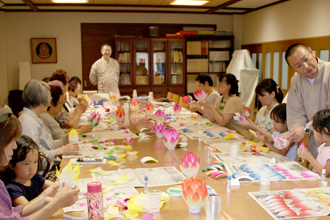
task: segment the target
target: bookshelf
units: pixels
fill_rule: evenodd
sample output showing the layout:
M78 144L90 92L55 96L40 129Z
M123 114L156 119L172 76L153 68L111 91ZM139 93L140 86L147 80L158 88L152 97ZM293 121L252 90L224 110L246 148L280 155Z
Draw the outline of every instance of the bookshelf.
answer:
M177 94L186 95L185 47L185 38L115 38L115 56L119 63L120 67L119 87L122 94L132 94L133 89L137 89L138 94L148 94L149 91L153 91L155 96L166 96L167 92L170 91Z
M220 35L185 35L186 43L186 54L187 76L187 93L192 93L196 90L195 85L195 79L199 73L210 74L214 82L214 86L218 85L217 84L217 76L222 73L225 73L233 52L233 41L234 37L230 35L218 36Z

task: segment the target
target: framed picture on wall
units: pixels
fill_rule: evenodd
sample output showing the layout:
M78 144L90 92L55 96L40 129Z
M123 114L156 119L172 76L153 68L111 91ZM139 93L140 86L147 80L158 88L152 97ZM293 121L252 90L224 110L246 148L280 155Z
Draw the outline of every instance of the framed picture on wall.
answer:
M56 42L56 38L31 38L31 48L32 62L33 64L44 63L57 63L57 55Z

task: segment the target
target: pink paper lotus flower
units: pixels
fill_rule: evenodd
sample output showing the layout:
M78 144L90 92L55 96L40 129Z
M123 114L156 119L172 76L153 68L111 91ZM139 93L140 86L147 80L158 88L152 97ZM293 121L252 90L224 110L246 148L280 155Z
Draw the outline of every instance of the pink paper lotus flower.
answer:
M116 116L117 120L123 120L125 116L125 114L124 110L120 107L119 106L116 112Z
M164 120L165 115L164 111L163 111L159 109L160 110L157 110L155 114L156 120L157 123L161 123L165 121Z
M165 123L164 122L160 123L158 123L156 122L154 126L154 131L156 135L158 138L162 138L164 133L166 129Z
M182 164L180 166L181 170L184 174L188 178L192 177L195 178L198 172L200 165L200 158L199 158L192 152L187 152L182 160Z
M164 145L169 149L167 150L174 150L176 145L177 145L179 139L179 135L176 129L172 128L167 130L164 133L163 137L163 141Z
M98 112L92 112L90 116L89 117L88 122L92 124L94 128L95 127L99 124L99 123L101 119L101 114Z
M274 137L276 138L273 138L274 143L274 147L281 150L282 149L286 148L287 146L288 148L289 142L289 141L285 139L278 137Z
M147 116L151 117L153 115L154 109L154 105L152 103L148 103L147 102L146 107Z
M201 208L204 204L204 203L208 196L208 194L205 181L201 179L197 178L189 178L182 182L183 197L189 208L189 212L192 213L199 213Z
M246 108L244 108L244 114L246 117L250 117L250 113L248 109Z
M132 100L130 104L130 106L132 111L136 111L139 110L139 106L140 104L138 100Z
M189 95L184 96L182 97L182 101L184 104L188 104L192 101L192 97Z
M181 110L181 106L179 104L175 104L177 105L174 105L173 109L176 116L177 118L179 115Z
M244 124L242 125L247 124L247 121L244 115L239 113L235 113L235 116L233 117L234 121L238 124Z
M194 92L194 97L199 101L200 100L204 100L205 99L207 95L205 91L201 89L198 90Z

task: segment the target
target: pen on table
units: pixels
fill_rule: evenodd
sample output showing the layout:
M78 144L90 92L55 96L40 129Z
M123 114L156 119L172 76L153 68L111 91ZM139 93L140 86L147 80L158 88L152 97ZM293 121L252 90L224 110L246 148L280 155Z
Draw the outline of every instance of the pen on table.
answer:
M104 157L104 159L116 160L116 158L112 157Z
M144 188L144 192L145 194L148 193L148 176L145 176L144 179L145 183Z

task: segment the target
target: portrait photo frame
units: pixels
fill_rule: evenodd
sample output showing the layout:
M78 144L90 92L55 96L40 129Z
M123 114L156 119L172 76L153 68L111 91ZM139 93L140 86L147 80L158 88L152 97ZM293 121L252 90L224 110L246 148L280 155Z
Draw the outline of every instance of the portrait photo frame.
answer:
M56 38L31 38L31 54L32 62L33 64L50 63L57 63L57 53L56 42Z

